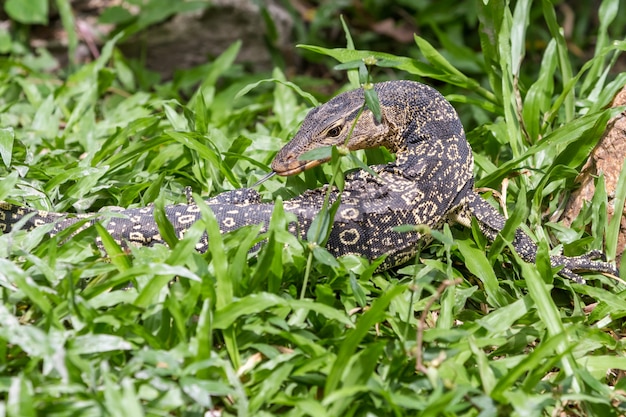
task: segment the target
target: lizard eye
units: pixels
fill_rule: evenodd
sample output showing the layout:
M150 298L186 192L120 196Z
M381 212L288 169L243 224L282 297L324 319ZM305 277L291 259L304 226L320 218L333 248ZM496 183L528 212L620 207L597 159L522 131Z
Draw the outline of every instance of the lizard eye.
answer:
M341 131L342 130L340 126L336 126L332 128L327 132L327 137L337 137L340 135Z

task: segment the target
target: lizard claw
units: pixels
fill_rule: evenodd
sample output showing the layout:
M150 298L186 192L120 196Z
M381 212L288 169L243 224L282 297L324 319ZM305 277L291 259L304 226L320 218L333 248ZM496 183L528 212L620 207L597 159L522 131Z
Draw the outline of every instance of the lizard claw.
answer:
M585 284L586 280L580 275L576 273L565 267L558 271L559 275L563 277L573 281L578 284Z
M579 257L585 258L591 261L592 260L600 259L602 261L606 261L606 256L602 251L595 249L597 250L592 250L581 256Z

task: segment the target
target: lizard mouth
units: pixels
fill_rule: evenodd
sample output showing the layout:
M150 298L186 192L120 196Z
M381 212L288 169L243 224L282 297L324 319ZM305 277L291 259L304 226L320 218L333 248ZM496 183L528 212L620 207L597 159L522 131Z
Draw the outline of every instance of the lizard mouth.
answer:
M322 160L313 160L303 161L299 160L281 161L273 161L271 166L273 171L277 174L281 176L289 176L298 174L316 166L320 165L328 160L320 159Z

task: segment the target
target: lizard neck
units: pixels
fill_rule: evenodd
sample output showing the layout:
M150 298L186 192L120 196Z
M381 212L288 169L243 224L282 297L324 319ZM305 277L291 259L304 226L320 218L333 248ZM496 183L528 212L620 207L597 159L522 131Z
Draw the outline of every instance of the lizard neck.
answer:
M396 153L396 160L390 168L403 172L405 177L413 177L428 170L444 171L445 177L441 180L459 182L464 184L473 179L473 156L465 135L462 124L453 106L436 90L426 85L409 81L394 81L376 85L383 116L383 123L390 123L390 132L395 132L383 143L390 151Z

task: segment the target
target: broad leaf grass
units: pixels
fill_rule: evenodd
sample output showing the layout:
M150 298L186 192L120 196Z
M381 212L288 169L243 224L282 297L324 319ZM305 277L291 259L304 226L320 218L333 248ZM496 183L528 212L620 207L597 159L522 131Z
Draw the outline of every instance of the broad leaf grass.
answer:
M350 35L346 49L328 49L310 44L302 48L337 59L355 83L364 76L420 79L437 85L458 108L475 151L477 186L500 188L510 218L502 238L489 247L477 227L432 231L435 242L420 253L420 262L388 272L375 273L376 264L352 256L336 259L319 247L301 242L289 233L281 201L330 180L334 173L360 165L346 157L292 179L269 179L259 191L277 204L268 231L260 235L257 226L222 235L209 207L201 205L204 217L179 240L163 216L162 205L186 200L189 186L198 198L252 184L265 175L273 155L291 137L316 98L305 92L319 82L305 77L288 81L278 68L270 75L249 75L234 63L238 43L201 69L180 72L171 82L142 87L149 74L125 60L110 41L97 60L62 78L44 73L45 60L0 60L0 199L36 208L57 211L94 212L105 206L135 207L155 203L156 222L169 245L123 251L98 224L73 236L71 230L48 238L49 227L0 235L0 414L12 416L271 415L481 415L622 415L625 407L623 318L626 314L625 286L601 275L587 275L588 285L578 285L555 276L549 265L547 240L570 255L605 247L609 259L615 259L618 222L603 215L608 199L600 177L593 203L584 209L571 230L545 221L544 212L555 212L572 187L575 176L615 111L605 107L626 81L626 75L609 72L626 43L611 41L608 32L618 1L603 1L595 56L579 67L572 64L551 3L517 2L514 9L480 2L482 56L477 56L438 31L442 52L421 37L414 38L421 59L356 49ZM531 12L540 13L550 34L538 72L530 75L520 69L539 64L525 61L525 43ZM512 229L521 225L541 242L537 265L527 265L508 249ZM368 163L379 163L390 157L384 150L358 154ZM211 243L207 254L194 252L194 242L206 231ZM623 204L626 188L624 170L615 199ZM93 245L99 235L110 256L104 257ZM478 68L482 75L471 77L458 68ZM353 62L367 58L370 75ZM255 256L248 252L264 241Z

